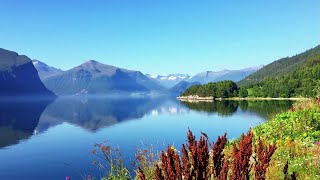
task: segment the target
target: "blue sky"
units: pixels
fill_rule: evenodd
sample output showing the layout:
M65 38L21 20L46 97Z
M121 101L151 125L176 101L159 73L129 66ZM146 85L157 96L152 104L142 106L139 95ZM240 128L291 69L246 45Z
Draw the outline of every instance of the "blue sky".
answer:
M208 70L237 69L269 63L279 58L296 54L320 44L320 0L303 1L299 0L251 1L225 1L203 0L199 1L177 0L104 0L99 1L59 0L52 1L34 0L0 0L0 47L28 55L31 59L38 59L50 65L67 70L90 59L94 59L103 63L153 74L188 73L192 75L199 72Z

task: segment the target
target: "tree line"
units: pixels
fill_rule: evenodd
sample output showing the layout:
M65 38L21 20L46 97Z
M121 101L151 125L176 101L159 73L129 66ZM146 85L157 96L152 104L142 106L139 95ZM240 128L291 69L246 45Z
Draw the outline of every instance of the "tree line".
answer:
M213 82L212 82L202 85L197 85L189 87L185 92L181 93L181 96L184 96L197 95L201 97L210 97L219 98L238 97L246 97L248 96L248 92L246 88L239 88L235 82L228 80L225 81Z

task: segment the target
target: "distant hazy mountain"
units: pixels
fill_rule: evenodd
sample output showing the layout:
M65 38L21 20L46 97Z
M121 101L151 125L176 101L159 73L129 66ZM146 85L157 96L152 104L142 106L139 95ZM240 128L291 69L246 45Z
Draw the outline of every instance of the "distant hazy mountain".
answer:
M0 96L13 96L36 95L55 95L51 92L44 86L39 77L37 71L33 65L31 60L27 56L19 55L15 52L7 50L0 48Z
M155 80L151 78L150 78L139 71L135 71L123 69L121 69L123 72L128 73L129 76L139 84L143 86L152 91L154 91L163 92L167 90L160 84Z
M32 60L33 65L34 65L38 72L38 74L41 80L43 80L47 78L58 74L63 72L62 70L54 67L49 66L46 64L38 60Z
M249 86L255 83L263 81L269 77L279 77L290 74L291 73L300 69L305 65L308 60L317 56L320 55L320 45L319 45L314 48L308 50L304 52L291 57L288 57L282 58L271 63L265 66L258 71L246 77L241 81L238 83L241 85Z
M103 64L93 60L90 60L82 65L48 78L43 81L46 87L54 92L58 95L64 95L87 94L107 94L113 92L147 92L151 90L146 87L150 87L154 85L140 72L127 70L112 66Z
M155 76L147 74L146 76L147 76L152 79L156 80L158 83L167 88L171 88L181 81L186 80L187 80L191 77L187 74L170 74L166 76L159 75Z
M174 86L170 89L170 93L174 95L180 95L180 93L185 91L188 88L192 86L202 84L199 82L194 82L180 81L179 83Z
M192 77L187 81L192 82L200 82L201 84L205 84L211 82L215 82L225 80L231 80L235 82L237 82L241 80L247 76L255 72L261 68L263 67L261 66L257 66L259 67L251 67L243 69L237 70L225 70L214 72L215 71L210 71L202 72Z

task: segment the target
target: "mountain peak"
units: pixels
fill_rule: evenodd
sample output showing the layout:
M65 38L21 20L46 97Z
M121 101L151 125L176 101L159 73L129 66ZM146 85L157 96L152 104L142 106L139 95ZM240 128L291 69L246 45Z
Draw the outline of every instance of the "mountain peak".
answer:
M45 80L43 79L48 78L56 75L62 72L63 72L63 70L53 67L49 66L43 62L39 60L34 59L33 61L32 59L32 62L34 66L37 70L40 77L40 79Z
M85 64L95 64L100 63L98 61L94 60L89 60L84 63Z
M108 67L110 66L101 63L95 60L89 60L85 62L79 66L78 67L78 68L83 69L90 71L100 72L100 70L99 69L104 67Z
M17 53L13 51L5 50L7 49L0 48L0 71L4 70L8 70L11 71L13 67L14 68L21 65L26 64L31 62L31 61L28 57L24 55L20 55Z

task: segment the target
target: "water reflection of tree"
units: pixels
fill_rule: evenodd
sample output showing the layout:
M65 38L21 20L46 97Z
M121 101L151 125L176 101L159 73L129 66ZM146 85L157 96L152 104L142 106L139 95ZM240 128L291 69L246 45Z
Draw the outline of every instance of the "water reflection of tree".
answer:
M276 114L280 112L288 110L291 107L292 103L291 101L215 101L213 102L184 102L182 103L188 107L188 108L199 111L213 113L218 113L218 115L226 116L230 116L237 111L238 107L239 107L241 111L246 112L252 112L257 114L260 116L265 118L271 115Z
M248 110L251 112L257 113L259 115L263 117L266 117L274 115L287 110L291 107L293 102L291 101L282 101L276 100L274 101L249 101L248 104Z
M182 103L188 107L188 108L199 111L214 113L218 113L219 115L226 116L230 116L235 112L237 111L238 105L236 101L216 101L214 102L184 102Z

